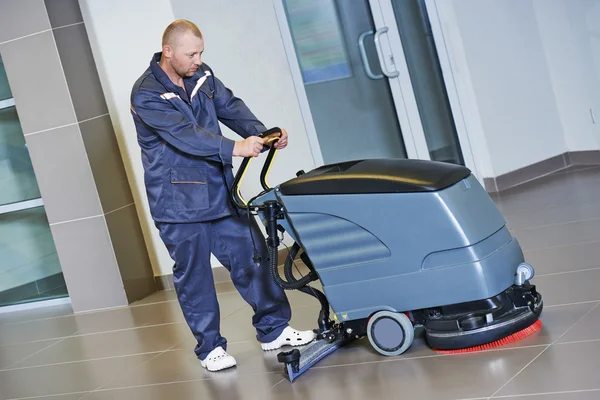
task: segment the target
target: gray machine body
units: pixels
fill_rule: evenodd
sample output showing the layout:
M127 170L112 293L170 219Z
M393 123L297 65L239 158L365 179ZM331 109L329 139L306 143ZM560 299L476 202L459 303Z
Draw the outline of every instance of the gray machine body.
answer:
M312 261L331 307L340 322L365 318L378 311L404 312L490 298L502 292L514 284L516 269L525 260L518 242L507 229L505 220L492 200L474 176L470 175L450 186L438 191L406 193L323 194L313 195L283 195L278 186L255 200L252 204L260 204L268 200L277 200L284 206L285 219L277 221L295 241L299 243Z

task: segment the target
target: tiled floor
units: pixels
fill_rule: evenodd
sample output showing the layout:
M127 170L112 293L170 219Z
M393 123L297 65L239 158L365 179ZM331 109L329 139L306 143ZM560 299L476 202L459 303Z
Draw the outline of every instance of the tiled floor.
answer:
M284 377L275 352L264 354L256 342L251 325L251 310L229 284L221 285L222 331L229 340L231 353L237 357L238 368L213 375L203 370L192 351L194 345L172 292L160 292L127 308L75 316L67 306L0 315L0 400L42 397L47 400L168 399L485 399L491 398L569 400L600 399L600 289L600 168L579 168L553 175L494 197L526 252L526 257L537 269L536 283L545 297L544 326L537 334L505 348L487 352L445 356L435 355L419 337L408 352L397 358L385 358L374 353L365 338L331 355L291 384ZM318 307L312 299L300 293L289 293L294 309L293 326L312 329Z

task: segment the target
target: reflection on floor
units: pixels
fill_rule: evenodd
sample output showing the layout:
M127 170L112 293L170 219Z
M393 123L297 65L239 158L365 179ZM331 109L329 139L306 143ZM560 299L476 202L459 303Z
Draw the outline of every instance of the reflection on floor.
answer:
M600 211L600 168L581 168L555 174L494 197L504 213L513 232L521 242L527 258L537 269L536 283L545 296L544 326L540 332L522 341L498 350L464 355L440 356L429 350L419 338L409 351L400 357L388 358L376 354L364 339L333 354L291 384L285 379L275 353L262 353L251 325L252 310L227 283L219 284L223 334L229 339L229 351L237 357L238 368L213 375L203 370L193 353L194 342L184 322L173 292L159 292L127 308L75 316L67 306L0 315L0 400L37 397L54 400L153 399L485 399L491 398L522 399L580 400L600 398L600 381L597 377L600 366ZM293 292L288 294L293 305L293 325L300 328L314 328L318 305L308 296Z

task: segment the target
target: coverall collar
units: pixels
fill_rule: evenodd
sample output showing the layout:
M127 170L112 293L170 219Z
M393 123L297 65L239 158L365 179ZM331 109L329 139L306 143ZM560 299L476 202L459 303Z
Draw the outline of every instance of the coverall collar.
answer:
M150 67L152 72L158 81L168 90L178 93L180 97L189 103L189 98L185 90L181 87L173 83L164 70L160 67L159 63L163 52L159 52L154 54L152 59L150 63ZM187 89L190 79L196 78L195 74L193 78L184 78L183 81Z

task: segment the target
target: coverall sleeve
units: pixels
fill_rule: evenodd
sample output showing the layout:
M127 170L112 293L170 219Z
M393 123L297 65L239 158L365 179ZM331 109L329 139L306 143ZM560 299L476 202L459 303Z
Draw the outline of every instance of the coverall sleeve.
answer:
M262 124L241 99L233 95L232 91L223 84L217 77L213 76L215 84L214 102L218 119L221 122L239 135L244 138L251 136L255 136L267 130L267 128Z
M168 101L179 101L177 100L164 100L154 93L146 91L137 92L132 100L134 111L142 122L152 129L163 139L182 152L220 162L226 165L232 165L232 155L235 141L220 135L213 134L187 118Z

